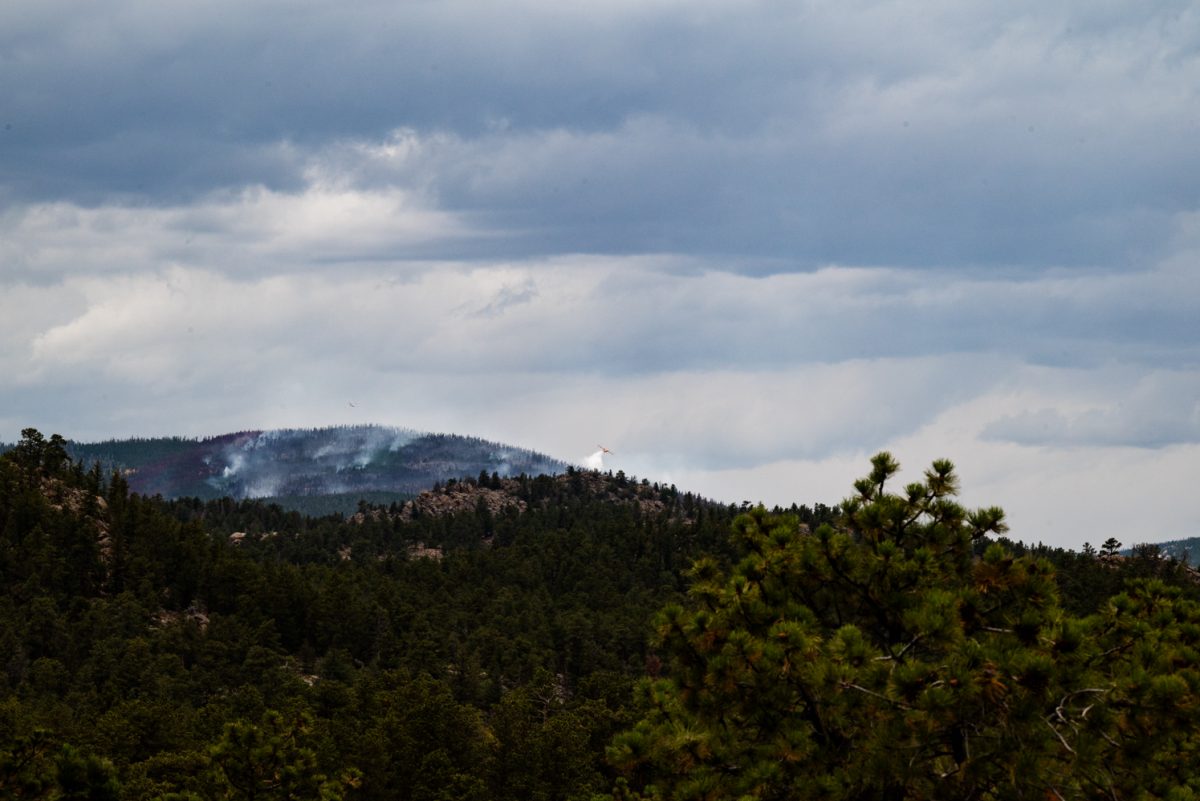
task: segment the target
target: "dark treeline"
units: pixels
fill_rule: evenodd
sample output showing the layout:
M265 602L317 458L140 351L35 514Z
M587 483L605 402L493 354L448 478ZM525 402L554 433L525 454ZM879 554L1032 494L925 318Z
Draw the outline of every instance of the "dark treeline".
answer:
M166 500L131 494L123 477L69 459L63 440L29 431L0 463L0 798L189 799L348 798L371 799L588 799L611 791L619 775L606 761L605 748L645 712L634 698L638 680L664 670L664 657L651 647L656 610L685 602L693 561L728 570L739 558L730 525L744 508L726 506L616 473L511 478L483 475L439 490L479 499L468 511L434 515L415 507L361 505L356 515L313 518L256 500ZM1147 552L1136 558L1040 549L1057 567L1064 606L1085 615L1132 575L1155 575L1195 595L1195 585L1178 565ZM805 531L836 520L841 509L819 505L778 511ZM506 504L489 506L487 492L502 492Z

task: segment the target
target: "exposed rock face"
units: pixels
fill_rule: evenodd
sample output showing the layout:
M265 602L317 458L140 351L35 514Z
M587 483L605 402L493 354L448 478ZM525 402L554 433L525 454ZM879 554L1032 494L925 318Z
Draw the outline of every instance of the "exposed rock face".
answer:
M408 549L408 556L413 559L431 559L435 561L440 561L444 555L443 549L436 547L428 547L423 543L419 542Z
M484 508L494 516L512 508L521 513L527 509L527 502L515 496L514 491L519 484L515 481L508 481L508 489L493 489L479 486L475 484L459 482L435 491L425 491L415 499L404 504L400 513L401 519L410 520L416 515L443 516L467 512L474 512Z
M58 511L65 510L78 517L86 519L95 527L97 544L101 561L107 567L111 563L112 553L112 542L107 512L108 506L107 501L101 495L93 495L82 489L71 488L56 478L43 478L41 482L41 492L52 508Z
M156 626L163 628L188 622L195 623L202 633L206 631L210 621L207 611L200 604L194 604L184 611L175 611L161 610L154 616L153 621Z
M531 503L544 503L550 495L576 495L614 503L635 504L644 516L663 514L670 507L664 497L664 490L656 485L628 480L621 474L615 475L593 471L573 471L566 474L528 478L500 478L454 481L421 493L414 499L404 503L397 512L376 508L358 512L350 518L350 522L360 524L369 519L376 521L398 519L407 522L422 516L437 517L486 511L494 516L513 511L520 513L525 512Z

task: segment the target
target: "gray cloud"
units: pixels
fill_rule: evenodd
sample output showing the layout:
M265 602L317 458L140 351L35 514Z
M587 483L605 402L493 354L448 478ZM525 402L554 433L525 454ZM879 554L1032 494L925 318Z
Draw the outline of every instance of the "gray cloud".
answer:
M404 190L427 192L437 208L511 234L488 242L444 240L426 256L666 251L782 259L804 268L823 263L1045 265L1112 264L1156 258L1173 213L1199 207L1196 105L1200 78L1195 7L1182 1L1107 7L924 4L921 8L806 4L616 4L572 10L550 4L379 4L286 6L221 4L166 14L152 4L130 0L100 8L71 3L49 15L24 2L10 5L0 43L5 53L3 191L9 198L98 202L114 196L161 204L255 183L294 192L346 142L384 143L395 130L414 131L422 147L393 178Z
M205 362L209 353L278 346L295 362L372 345L364 357L379 370L424 370L430 364L445 372L505 369L528 372L633 374L685 370L761 369L849 360L974 354L1003 356L1034 364L1081 366L1118 362L1142 367L1186 369L1200 361L1200 344L1191 333L1200 314L1200 276L1187 260L1140 272L1063 272L1002 277L924 270L831 267L808 273L746 276L678 257L569 257L520 263L403 264L329 261L329 256L403 246L407 236L426 237L437 224L454 231L454 221L416 208L406 226L401 198L319 192L303 198L262 195L211 212L223 224L246 223L246 230L198 238L190 261L163 268L186 249L172 211L163 223L123 214L71 221L71 213L52 209L31 228L10 228L10 252L39 254L49 286L96 260L94 277L68 279L54 296L46 284L12 284L11 353L33 352L40 365L96 359L126 360L130 352L163 352L163 361ZM52 253L22 243L46 238L52 227L59 244ZM52 308L55 316L23 314L42 305ZM186 323L204 336L178 338Z
M1036 407L997 419L985 427L981 433L983 439L1037 446L1115 446L1149 448L1161 448L1186 443L1200 443L1200 375L1195 372L1157 372L1131 376L1128 383L1115 383L1102 394L1064 400L1062 407Z
M817 403L832 403L855 436L848 439L829 421L797 441L775 436L777 410L745 413L746 426L730 426L734 405L688 428L666 450L714 464L755 464L785 453L750 444L760 438L810 456L899 435L948 406L1006 386L1044 385L1043 374L1014 372L1015 366L1042 363L1057 374L1084 369L1102 378L1078 399L1060 387L992 417L988 437L1033 444L1037 410L1080 403L1098 406L1127 395L1127 417L1143 421L1123 434L1106 435L1104 420L1078 424L1071 435L1044 435L1047 441L1156 445L1191 441L1193 429L1180 425L1196 400L1197 341L1182 335L1199 313L1194 273L1164 269L1139 275L1061 276L1003 281L918 271L839 268L753 278L720 271L675 271L665 259L576 257L530 265L443 265L397 282L385 281L386 270L240 278L182 266L156 273L71 279L67 284L74 302L46 318L55 290L30 285L9 287L8 372L28 383L137 387L157 395L204 395L209 386L241 387L245 397L282 399L297 375L344 376L345 392L361 398L370 385L385 396L397 385L421 382L450 387L478 380L486 392L464 391L457 407L496 406L518 417L529 386L542 387L537 404L557 396L557 384L602 381L597 400L648 382L663 392L630 390L630 402L615 406L641 420L658 419L659 413L635 412L635 399L665 410L661 423L675 425L687 416L676 406L679 395L709 396L709 382L738 381L741 374L766 376L760 391L801 399L809 385ZM864 416L871 401L879 404L870 426L848 410L860 389ZM690 441L706 426L729 433ZM840 386L839 375L878 374ZM1136 330L1143 315L1158 319ZM746 402L736 391L726 402ZM449 395L429 402L446 406ZM561 402L578 405L574 393Z

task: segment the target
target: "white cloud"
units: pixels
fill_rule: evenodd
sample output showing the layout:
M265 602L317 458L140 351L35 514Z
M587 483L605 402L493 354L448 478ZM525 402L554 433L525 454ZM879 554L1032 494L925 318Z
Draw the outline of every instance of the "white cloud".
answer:
M980 433L984 439L1031 445L1167 447L1175 444L1200 442L1200 370L1153 370L1147 373L1110 369L1094 371L1062 370L1056 393L1028 399L1019 410L993 420ZM1097 381L1094 373L1101 373L1105 379Z
M481 234L454 215L433 209L412 194L400 189L357 190L315 181L299 192L279 192L257 187L230 193L217 193L198 203L164 207L117 205L86 207L62 201L38 204L6 213L0 220L0 258L6 266L6 274L43 282L92 273L133 274L155 271L172 264L248 276L329 268L329 264L393 263L412 257L432 242L470 238Z
M61 284L76 299L86 290L93 308L87 318L54 333L43 327L40 354L48 356L74 336L80 349L105 339L90 329L120 331L121 340L136 348L147 322L130 331L123 321L145 315L207 318L254 299L244 318L269 337L278 314L292 323L315 314L313 328L326 329L317 350L370 340L394 344L379 359L400 370L433 358L445 369L595 370L605 372L688 370L982 352L1051 364L1146 363L1168 368L1200 358L1200 341L1189 334L1200 311L1194 215L1179 215L1163 265L1138 271L1064 270L1009 274L831 266L805 273L739 274L739 259L670 256L564 256L459 262L424 260L418 255L425 244L438 239L489 239L490 233L400 190L336 187L323 180L293 194L256 190L209 197L203 204L161 208L118 206L88 208L60 202L9 213L1 221L0 255L11 279ZM459 348L443 354L427 336L436 327L438 341ZM149 309L125 309L145 295ZM281 333L284 348L293 335Z
M675 271L668 260L571 258L537 264L462 265L414 273L397 282L369 272L339 278L318 273L245 279L179 267L140 276L72 278L65 289L82 301L38 330L34 315L24 318L11 367L43 398L32 417L15 416L30 398L10 384L1 423L13 429L30 424L79 437L166 433L209 434L235 429L373 422L485 436L571 458L603 442L617 451L606 466L730 501L837 502L877 449L890 448L912 470L944 455L960 463L969 504L1000 504L1009 510L1017 537L1069 545L1135 537L1140 511L1157 503L1154 524L1164 537L1185 535L1196 521L1180 477L1196 454L1196 372L1127 362L1084 367L1030 366L1015 355L960 350L952 336L925 354L818 360L809 343L788 344L796 307L817 306L819 326L884 318L867 332L831 332L829 341L887 336L890 309L913 304L924 314L950 302L910 274L832 268L817 273L754 279L718 272ZM12 309L46 304L64 290L13 284L4 299ZM969 307L1005 288L988 281L973 296L964 282L949 305ZM1043 409L1067 426L1029 432ZM673 353L678 363L712 361L702 367L673 367L664 357Z

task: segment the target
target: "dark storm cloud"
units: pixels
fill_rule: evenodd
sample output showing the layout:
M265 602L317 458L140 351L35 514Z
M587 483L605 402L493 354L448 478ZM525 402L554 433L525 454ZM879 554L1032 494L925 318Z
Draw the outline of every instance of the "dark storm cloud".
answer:
M375 167L401 186L505 236L444 242L424 255L513 257L566 252L677 252L777 261L789 270L827 263L1039 266L1144 263L1158 257L1174 214L1200 206L1197 104L1197 10L1188 2L1046 9L1037 4L984 6L791 3L595 4L574 10L561 4L403 3L219 3L183 7L128 0L114 3L15 3L0 12L0 190L10 203L53 200L174 204L257 183L278 191L300 191L350 143L384 143L398 131L411 131L421 145L399 172L366 164L367 183Z

